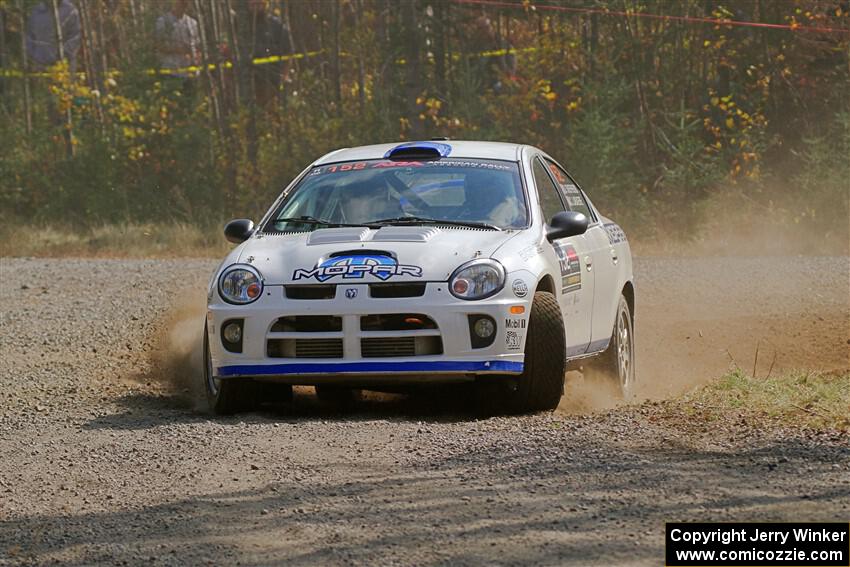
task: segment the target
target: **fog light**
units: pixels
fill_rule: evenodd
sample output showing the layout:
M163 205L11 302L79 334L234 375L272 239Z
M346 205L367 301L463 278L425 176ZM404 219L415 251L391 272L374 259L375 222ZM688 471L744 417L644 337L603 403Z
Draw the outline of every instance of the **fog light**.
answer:
M495 331L495 325L493 321L489 318L484 318L482 317L475 322L473 329L476 335L481 338L486 338L492 336Z
M230 323L226 325L223 331L223 336L226 341L230 343L236 344L241 341L241 336L242 330L240 325L236 323Z

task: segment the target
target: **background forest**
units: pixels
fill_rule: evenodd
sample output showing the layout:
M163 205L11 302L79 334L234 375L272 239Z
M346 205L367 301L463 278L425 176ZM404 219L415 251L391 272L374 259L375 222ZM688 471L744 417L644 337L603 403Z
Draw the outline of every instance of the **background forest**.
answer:
M846 251L850 237L850 3L845 0L573 0L562 2L447 0L273 0L262 4L263 18L277 18L287 33L278 35L279 47L258 55L258 12L244 0L191 0L186 7L199 26L199 66L180 77L162 71L156 25L172 3L158 0L72 0L80 15L80 47L72 71L66 61L41 69L26 59L25 32L35 0L0 0L0 217L6 237L22 225L90 233L115 224L154 238L159 226L179 226L193 237L218 242L221 223L236 216L259 217L284 185L315 158L336 147L433 137L515 141L539 145L565 164L604 212L617 219L634 239L644 242L709 239L720 235L757 233L786 247L815 243L823 251ZM782 24L790 28L721 23L717 21Z

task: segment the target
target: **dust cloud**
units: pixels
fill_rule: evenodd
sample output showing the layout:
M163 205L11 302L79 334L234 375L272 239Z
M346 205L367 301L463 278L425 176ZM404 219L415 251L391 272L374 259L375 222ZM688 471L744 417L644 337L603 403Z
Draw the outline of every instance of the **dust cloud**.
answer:
M172 307L156 326L158 338L153 341L153 347L149 354L149 369L145 379L158 385L168 394L195 409L203 409L203 333L206 310L205 297L200 296L186 303Z

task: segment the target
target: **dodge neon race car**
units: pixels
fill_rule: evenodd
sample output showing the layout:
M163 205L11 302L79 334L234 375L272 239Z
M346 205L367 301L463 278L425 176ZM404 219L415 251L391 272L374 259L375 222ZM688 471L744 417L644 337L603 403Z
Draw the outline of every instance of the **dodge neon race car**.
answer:
M331 152L310 165L284 191L257 225L246 219L233 220L224 228L227 239L239 245L227 256L210 280L204 344L206 393L212 411L227 414L250 407L265 383L275 382L291 395L291 385L314 385L320 398L343 399L359 389L395 389L421 382L470 382L502 411L522 412L554 409L562 396L566 368L580 359L605 373L621 395L629 396L634 384L634 292L631 253L621 227L600 214L565 170L543 151L530 146L506 143L445 141L366 146Z

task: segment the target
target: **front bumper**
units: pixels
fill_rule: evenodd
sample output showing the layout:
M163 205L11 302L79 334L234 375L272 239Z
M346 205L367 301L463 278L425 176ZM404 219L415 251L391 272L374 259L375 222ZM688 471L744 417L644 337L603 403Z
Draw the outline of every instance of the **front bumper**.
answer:
M324 382L375 382L379 383L470 380L479 375L498 374L520 374L523 370L525 332L530 308L529 297L517 298L508 286L493 297L479 301L460 300L449 294L446 282L428 282L423 296L402 298L371 298L368 284L338 284L333 299L291 299L286 297L284 286L266 286L261 298L246 307L224 303L215 293L208 306L207 324L213 373L216 378L250 377L283 381L296 384L312 384ZM430 317L438 327L427 334L440 336L443 353L397 357L368 357L361 350L361 339L389 340L426 333L414 331L361 331L361 317L369 315L413 313ZM316 337L342 341L341 355L333 358L285 358L269 356L268 341L283 337L311 339ZM283 316L332 316L341 318L341 331L316 333L302 332L276 333L271 330L276 321ZM495 339L491 345L473 349L468 315L489 315L496 323ZM242 353L233 353L224 348L220 331L222 323L236 319L243 319ZM511 307L524 310L523 314L511 313Z

